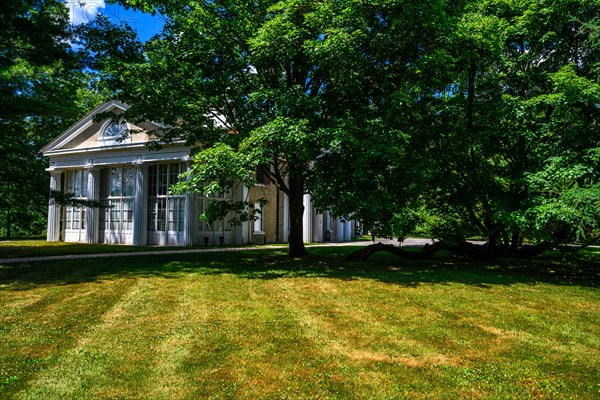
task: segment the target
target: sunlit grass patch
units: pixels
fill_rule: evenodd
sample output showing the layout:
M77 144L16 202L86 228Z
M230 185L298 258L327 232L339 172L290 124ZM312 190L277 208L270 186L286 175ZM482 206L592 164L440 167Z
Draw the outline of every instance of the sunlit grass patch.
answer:
M319 247L310 250L315 256L300 260L288 259L285 250L253 250L231 253L150 256L5 265L0 273L0 398L156 398L160 399L233 398L592 398L600 395L598 364L600 353L598 266L593 260L558 259L484 264L458 259L409 262L381 255L362 263L345 263L341 258L350 248Z

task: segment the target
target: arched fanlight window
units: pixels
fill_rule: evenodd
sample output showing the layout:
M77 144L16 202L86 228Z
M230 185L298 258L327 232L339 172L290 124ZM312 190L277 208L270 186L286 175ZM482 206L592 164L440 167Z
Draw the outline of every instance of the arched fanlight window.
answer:
M101 133L100 139L116 139L123 138L128 136L128 128L126 123L124 122L117 123L111 122L104 129Z

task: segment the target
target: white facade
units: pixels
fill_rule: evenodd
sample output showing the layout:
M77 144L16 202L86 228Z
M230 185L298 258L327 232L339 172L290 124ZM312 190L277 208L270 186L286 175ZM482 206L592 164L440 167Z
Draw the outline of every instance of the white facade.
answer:
M191 162L187 148L182 141L164 145L160 151L149 151L145 144L151 138L151 130L161 128L156 124L148 123L137 126L128 123L94 122L94 114L110 111L117 113L123 112L128 106L116 101L109 101L96 109L42 149L42 154L50 159L50 189L74 194L76 198L99 201L107 207L99 208L77 207L62 207L51 202L49 206L47 240L72 242L183 246L251 243L259 235L267 235L265 218L271 217L263 213L258 221L231 227L227 220L209 224L200 220L199 216L211 202L227 200L248 200L248 189L242 185L217 197L208 197L193 193L174 195L169 192L169 187L178 181L180 174L190 168ZM331 218L313 212L310 196L305 195L304 238L305 242L351 239L351 222L345 222L348 226L341 230ZM287 242L289 222L288 198L280 192L276 199L277 234L272 236L279 242ZM120 138L128 129L142 132Z

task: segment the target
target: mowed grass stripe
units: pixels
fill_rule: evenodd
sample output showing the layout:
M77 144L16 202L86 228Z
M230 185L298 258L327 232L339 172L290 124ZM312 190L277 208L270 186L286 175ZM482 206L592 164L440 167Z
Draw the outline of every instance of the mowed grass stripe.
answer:
M414 310L403 308L401 288L396 287L379 301L369 294L372 290L376 292L382 284L362 280L342 281L326 278L289 282L291 286L303 290L288 290L290 297L286 304L302 328L306 337L318 347L321 354L314 362L321 362L321 372L315 376L321 379L314 384L328 387L329 392L339 395L338 388L342 385L346 394L360 398L397 396L402 393L407 395L416 393L411 388L427 389L428 396L434 395L434 387L420 384L432 382L430 364L443 365L454 362L427 343L423 343L414 337L403 333L403 320L411 320L414 316ZM418 377L415 381L415 370Z
M451 384L456 391L438 392L440 396L473 396L494 397L503 392L516 396L536 395L560 387L570 379L575 386L577 381L571 373L559 378L550 370L545 374L539 372L540 365L531 361L544 352L543 348L552 340L542 330L542 338L527 331L512 331L508 335L493 326L499 321L509 321L514 318L499 288L470 290L466 299L463 285L420 285L418 289L371 282L356 284L347 281L342 287L348 289L347 295L340 297L340 291L318 291L327 285L319 285L303 292L312 294L312 300L296 297L287 302L304 325L308 336L321 343L323 350L331 360L337 360L337 368L352 371L376 370L378 374L371 373L369 381L378 380L381 388L395 388L389 395L401 393L411 397L418 397L417 392L432 397L437 390ZM598 357L598 345L574 355L566 351L554 359L557 364L567 361L574 365L588 365L584 357ZM508 380L500 390L496 390L498 381L489 376L497 372ZM359 297L363 298L359 310L343 307L347 302L351 303ZM377 382L362 387L365 396L372 395ZM485 311L491 303L504 304L503 310L499 307L492 313ZM592 379L598 373L589 369L579 370ZM590 323L574 320L582 323L581 328L585 331ZM541 289L540 304L547 301ZM499 368L488 371L493 364ZM553 311L546 310L547 318ZM448 370L457 372L448 376ZM360 289L353 294L353 287Z
M115 305L131 288L134 282L130 279L111 280L47 286L27 285L23 288L19 287L19 283L10 283L3 287L18 286L12 290L0 290L0 297L0 353L0 364L4 382L8 380L13 382L17 389L26 387L37 374L51 366L61 354L76 346L77 341L98 323L100 316ZM73 266L73 275L82 275L79 267Z
M162 278L127 278L134 281L129 291L102 314L98 316L97 323L82 335L75 346L57 355L49 368L37 374L30 382L26 398L83 398L114 397L116 392L134 397L142 396L147 388L146 383L149 372L154 364L154 359L156 343L166 336L165 331L169 329L169 320L173 317L171 312L178 299L178 281Z
M189 398L195 389L186 375L184 365L196 345L199 330L205 325L208 319L207 302L203 297L208 282L206 278L199 274L191 273L177 279L177 289L181 294L178 304L169 312L171 319L166 335L156 347L156 353L153 366L145 385L148 389L147 394L149 398L164 399ZM163 315L159 323L165 323L169 316Z
M12 359L0 353L0 398L151 398L155 399L208 398L594 398L600 388L600 374L597 368L600 351L598 315L600 292L597 288L534 275L506 274L491 267L437 263L420 264L386 260L352 264L325 257L291 260L276 251L210 255L124 259L115 264L93 259L80 264L41 263L30 268L9 267L9 280L1 280L0 295L10 311L0 310L2 339L16 342ZM28 330L16 327L34 322L45 313L54 314L42 328L62 331L62 318L73 320L64 340L52 348L34 341L29 344L16 336ZM24 356L24 351L45 353L38 364ZM3 381L9 368L21 381ZM11 328L2 328L7 320Z
M272 281L249 279L230 274L211 277L211 283L205 287L203 294L208 308L208 317L205 324L199 326L198 339L185 365L189 382L195 388L191 398L207 398L219 393L225 397L230 396L245 398L262 398L273 396L299 376L279 367L278 359L283 359L286 366L298 364L294 360L299 351L303 352L293 329L289 327L279 301L270 297L267 290Z

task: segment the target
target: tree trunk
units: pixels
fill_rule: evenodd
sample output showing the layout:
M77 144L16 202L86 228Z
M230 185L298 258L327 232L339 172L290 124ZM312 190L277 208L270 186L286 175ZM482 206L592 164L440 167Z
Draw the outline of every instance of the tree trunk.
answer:
M304 189L304 183L302 179L294 176L294 174L290 170L289 187L289 215L290 219L289 244L289 249L288 256L291 258L297 258L304 257L309 255L304 245L303 238L303 221L304 207L303 203Z
M344 259L347 261L364 261L377 252L387 252L405 259L419 260L432 259L435 253L440 250L444 250L446 247L441 242L437 242L432 245L427 244L419 251L411 251L389 244L384 244L380 242L365 247L350 254Z
M520 244L520 239L519 230L515 228L512 233L512 237L511 241L510 246L511 251L516 251L518 248Z
M474 58L471 58L470 63L468 74L467 100L467 108L466 113L467 125L467 129L471 130L473 127L473 113L475 93L475 82L476 66Z
M488 236L488 244L487 242L488 251L493 258L497 254L498 246L498 242L499 232L496 231Z

